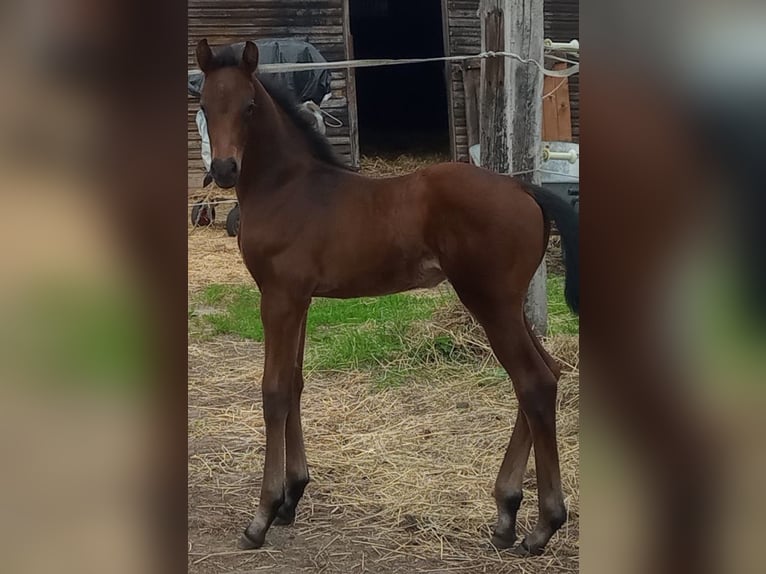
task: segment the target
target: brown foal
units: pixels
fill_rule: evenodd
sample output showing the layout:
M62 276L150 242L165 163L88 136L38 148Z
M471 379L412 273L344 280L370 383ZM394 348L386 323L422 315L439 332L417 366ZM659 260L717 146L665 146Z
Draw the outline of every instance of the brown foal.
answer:
M462 302L484 327L495 354L512 379L519 403L516 423L493 490L499 518L491 541L498 547L511 548L516 540L516 514L522 498L522 482L532 444L535 449L539 504L539 522L515 551L521 554L538 554L566 519L556 439L555 403L560 368L535 337L524 316L523 304L528 285L544 255L552 218L562 235L567 273L566 298L575 311L578 305L578 220L570 205L547 190L465 164L440 164L400 177L376 180L353 173L335 158L327 141L307 125L288 98L256 77L258 47L248 42L240 59L228 46L213 52L205 39L197 47L198 64L206 76L200 104L207 117L213 160L210 174L221 188L235 187L241 211L239 242L243 260L262 293L261 313L265 334L265 360L262 390L266 437L265 465L259 507L241 540L242 548L260 548L272 523L292 523L296 507L309 480L300 413L305 322L312 297L348 298L389 294L450 281Z

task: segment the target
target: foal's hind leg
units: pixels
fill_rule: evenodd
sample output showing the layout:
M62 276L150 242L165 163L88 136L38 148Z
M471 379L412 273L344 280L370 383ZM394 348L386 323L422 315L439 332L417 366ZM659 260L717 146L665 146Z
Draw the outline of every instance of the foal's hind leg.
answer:
M509 444L494 486L494 496L496 500L498 519L492 537L493 544L499 548L507 548L512 547L516 540L516 518L523 496L522 487L532 443L532 438L527 420L520 407L519 408ZM560 368L555 359L548 354L534 333L526 317L524 317L526 327L530 337L536 349L557 381L560 376Z
M561 373L561 368L558 362L549 354L540 341L530 324L525 314L524 318L525 324L530 337L534 345L549 368L557 381L560 379Z
M525 323L520 303L501 302L494 308L476 315L484 327L496 356L512 379L521 410L526 419L535 449L536 470L539 502L539 517L537 525L521 544L520 552L524 554L540 554L551 537L567 519L562 493L556 436L555 409L557 378L534 343ZM506 456L509 460L502 468L498 479L500 488L495 493L499 511L499 519L494 542L507 546L514 534L513 530L505 527L515 515L520 500L521 482L529 450L529 440L519 419Z
M519 407L511 437L499 472L495 484L493 493L496 500L498 519L492 537L493 544L499 548L507 548L512 547L516 540L516 518L523 496L522 486L532 444L532 438L527 419ZM557 362L545 349L535 334L525 315L524 321L531 340L556 380L560 379L560 368Z
M290 409L286 423L286 461L285 498L277 513L274 523L276 525L285 525L292 524L295 518L296 508L309 481L309 474L305 451L301 417L301 397L304 385L303 370L303 361L305 340L306 318L304 317L301 329L300 343L293 380Z
M520 407L517 411L516 421L513 430L503 461L494 486L493 494L496 502L498 516L491 542L498 548L509 548L513 546L516 540L516 519L523 495L522 486L532 443L532 439L527 421Z

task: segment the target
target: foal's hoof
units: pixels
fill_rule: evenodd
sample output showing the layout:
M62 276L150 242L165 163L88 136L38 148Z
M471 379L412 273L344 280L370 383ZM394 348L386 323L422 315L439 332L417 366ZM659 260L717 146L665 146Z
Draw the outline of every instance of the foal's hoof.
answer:
M538 556L542 554L545 548L541 546L528 546L526 538L516 547L510 550L511 554L519 557L523 557Z
M512 548L515 543L516 539L516 535L504 535L497 533L493 533L491 540L491 544L498 549L505 549Z
M289 526L295 523L295 512L290 513L278 513L274 519L273 525L278 526Z
M272 524L276 526L289 526L295 523L295 510L291 513L287 512L279 512L274 519Z
M241 536L239 540L238 545L239 549L244 550L252 550L257 549L262 547L265 540L265 535L257 536L250 534L247 529Z

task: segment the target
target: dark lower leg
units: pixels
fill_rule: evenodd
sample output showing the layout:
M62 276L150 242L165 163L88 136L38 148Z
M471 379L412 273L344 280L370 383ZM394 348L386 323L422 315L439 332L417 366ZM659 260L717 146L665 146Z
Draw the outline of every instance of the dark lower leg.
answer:
M539 554L550 538L565 521L566 515L562 492L556 439L555 406L557 387L556 376L543 357L547 356L534 344L535 338L530 335L525 321L520 317L507 313L505 317L496 313L493 319L484 326L496 355L512 379L519 401L520 409L525 416L535 449L536 470L539 504L539 518L536 526L521 545L521 553ZM513 484L507 491L513 493Z
M256 514L240 541L240 546L245 549L258 548L263 544L266 534L285 498L285 475L287 422L293 395L292 387L295 375L302 322L308 307L308 302L294 301L279 293L271 295L264 292L261 303L261 314L264 327L266 352L262 390L264 419L266 428L266 452L260 500Z
M304 316L301 326L298 352L292 386L290 409L286 423L286 470L284 496L284 500L277 513L274 524L279 525L288 525L294 522L297 505L303 495L305 488L309 481L309 474L305 451L301 417L301 397L304 386L303 371L303 364L306 329L306 317Z
M277 391L264 389L263 407L266 426L266 451L259 505L255 516L240 541L240 547L244 549L259 548L264 542L267 530L271 525L284 498L285 428L289 404L289 394Z
M555 410L556 390L555 380L550 380L534 388L525 390L523 402L533 440L535 451L539 517L536 526L522 541L519 550L520 554L540 554L551 537L564 523L567 515L562 493L558 452L556 440Z
M519 408L510 441L494 487L494 496L496 501L498 516L492 539L493 544L499 548L507 548L512 547L516 540L516 522L517 514L522 498L522 486L532 442L528 424L521 410Z
M279 509L274 523L278 525L286 525L294 522L297 505L303 495L305 488L309 481L309 474L305 451L301 420L300 403L303 384L302 374L297 372L294 384L290 410L286 424L286 470L284 500Z

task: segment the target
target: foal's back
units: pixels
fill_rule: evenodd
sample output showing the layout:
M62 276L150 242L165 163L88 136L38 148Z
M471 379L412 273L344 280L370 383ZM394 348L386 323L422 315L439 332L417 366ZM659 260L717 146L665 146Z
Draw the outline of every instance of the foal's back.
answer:
M516 180L465 164L445 163L419 170L409 175L383 179L373 179L351 173L339 175L326 211L326 218L316 219L313 224L324 229L317 254L321 276L316 295L339 296L374 295L436 285L445 278L492 269L497 272L525 262L519 254L533 252L521 274L533 273L543 249L544 234L540 233L542 214L536 202ZM529 229L540 240L530 244Z

